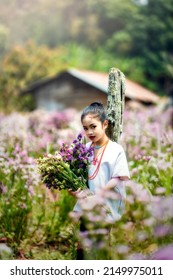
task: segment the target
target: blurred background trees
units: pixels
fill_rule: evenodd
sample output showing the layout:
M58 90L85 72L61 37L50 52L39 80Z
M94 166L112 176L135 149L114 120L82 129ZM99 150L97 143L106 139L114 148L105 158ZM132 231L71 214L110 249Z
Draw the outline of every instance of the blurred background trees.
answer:
M81 1L73 0L65 0L61 1L51 0L0 0L0 38L1 80L0 97L5 96L7 100L9 95L14 96L17 94L14 89L20 88L31 82L48 75L57 73L61 68L72 67L70 66L101 71L108 71L110 67L118 67L130 78L138 82L162 95L170 94L170 90L173 79L173 56L172 52L173 46L173 0L126 0L122 1L116 0L85 0ZM33 41L33 46L29 48L28 41ZM14 78L17 85L14 85Z

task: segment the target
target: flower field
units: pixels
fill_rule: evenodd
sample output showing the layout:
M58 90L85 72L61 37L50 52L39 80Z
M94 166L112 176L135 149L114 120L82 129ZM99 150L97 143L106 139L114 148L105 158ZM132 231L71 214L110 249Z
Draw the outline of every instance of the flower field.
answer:
M48 113L43 111L35 111L31 113L22 114L17 112L9 115L0 114L0 253L0 259L42 259L46 260L57 259L76 259L76 250L79 239L85 251L85 259L173 259L173 146L172 113L171 109L161 113L155 108L138 111L125 111L123 132L121 142L127 154L131 178L127 184L127 196L125 213L121 219L113 224L107 217L106 212L102 206L104 195L113 197L113 193L101 194L91 200L81 200L82 218L86 231L82 233L79 228L77 215L72 211L76 201L75 197L65 190L48 189L41 181L40 176L36 168L36 159L58 151L62 143L71 144L81 130L80 115L74 109L69 109L63 112Z

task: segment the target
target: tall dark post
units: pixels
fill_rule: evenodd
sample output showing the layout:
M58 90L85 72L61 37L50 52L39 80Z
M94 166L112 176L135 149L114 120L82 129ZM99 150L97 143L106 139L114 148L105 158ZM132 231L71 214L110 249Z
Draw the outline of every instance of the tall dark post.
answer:
M107 107L107 114L109 122L109 125L107 130L107 134L108 136L112 141L119 142L123 127L123 114L124 110L125 90L126 90L125 83L125 77L124 75L119 69L115 68L111 68L109 71L108 86Z

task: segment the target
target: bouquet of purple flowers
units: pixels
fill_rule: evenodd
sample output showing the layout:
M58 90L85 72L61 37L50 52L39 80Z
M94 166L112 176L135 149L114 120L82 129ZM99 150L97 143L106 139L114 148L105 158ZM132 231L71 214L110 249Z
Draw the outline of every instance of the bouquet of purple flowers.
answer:
M93 155L93 148L91 147L87 148L85 144L85 139L83 139L81 134L76 138L71 145L65 144L65 143L61 146L60 150L53 155L49 154L42 158L38 158L36 161L38 171L41 175L41 179L43 183L45 183L46 187L51 188L62 190L63 189L67 189L71 191L75 191L79 189L83 189L87 188L88 174L88 166L90 162L89 158Z

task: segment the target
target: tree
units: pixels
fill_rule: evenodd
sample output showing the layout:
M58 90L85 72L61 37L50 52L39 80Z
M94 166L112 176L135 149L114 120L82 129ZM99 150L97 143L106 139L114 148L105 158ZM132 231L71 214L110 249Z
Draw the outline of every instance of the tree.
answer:
M34 105L30 95L23 97L20 94L21 90L25 87L30 83L38 80L42 78L46 77L59 71L65 67L61 62L61 60L57 60L57 57L60 56L63 50L61 48L55 51L51 50L46 47L37 47L34 43L30 42L24 47L18 46L11 50L4 58L2 63L0 79L0 109L8 113L14 110L19 110L24 108L29 109Z
M146 5L140 6L139 12L136 16L135 20L136 24L135 29L131 26L129 27L129 31L132 35L132 40L133 44L132 49L132 55L142 57L143 68L146 76L146 83L148 79L158 85L158 90L164 92L168 92L171 85L173 81L173 68L171 67L173 60L173 56L172 52L173 46L173 32L172 34L173 26L173 0L148 0L148 2Z

